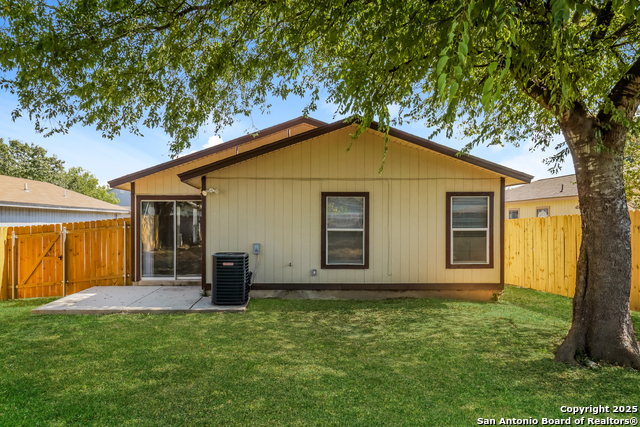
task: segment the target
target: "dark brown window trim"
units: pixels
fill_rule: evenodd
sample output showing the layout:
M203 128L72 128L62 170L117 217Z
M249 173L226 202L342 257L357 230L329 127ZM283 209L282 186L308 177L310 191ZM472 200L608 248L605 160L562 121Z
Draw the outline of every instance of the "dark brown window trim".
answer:
M206 236L207 238L206 229L206 222L207 224L206 215L206 176L202 176L201 181L201 200L202 220L200 224L201 230L201 277L201 289L206 290Z
M193 195L135 195L135 209L135 217L133 217L133 211L132 214L132 218L135 218L135 259L136 259L135 267L136 281L141 281L141 265L140 261L141 257L140 233L141 215L141 205L142 201L160 201L164 200L169 201L201 201L203 196ZM206 259L202 258L201 262L204 263Z
M136 197L135 182L131 183L130 197L131 221L132 230L131 235L131 251L133 262L131 266L131 279L133 283L139 281L137 273L137 266L139 265L138 248L138 227L136 203Z
M369 269L369 192L321 192L321 207L322 211L321 218L321 230L322 234L321 239L321 269ZM332 265L326 263L327 248L326 235L326 201L327 197L363 197L365 201L365 207L364 218L365 222L364 233L364 265Z
M494 210L494 192L446 192L446 257L445 255L447 269L490 269L494 268ZM489 197L489 264L453 264L451 258L451 198L457 196L482 196Z

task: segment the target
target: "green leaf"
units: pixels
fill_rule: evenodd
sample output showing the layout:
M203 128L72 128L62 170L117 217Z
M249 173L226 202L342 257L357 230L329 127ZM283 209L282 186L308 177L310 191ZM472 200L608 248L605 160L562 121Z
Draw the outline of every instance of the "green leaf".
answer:
M463 43L465 42L460 42L458 46L458 53L459 53L466 57L468 53L468 49L467 44Z
M485 93L482 97L482 104L485 110L489 111L491 106L490 104L491 100L491 93L489 92L487 93Z
M449 57L445 55L440 58L437 64L436 71L436 75L439 76L441 75L444 68L444 67L449 59Z
M454 81L451 85L449 91L449 99L451 100L456 94L459 88L459 83Z
M485 82L483 88L483 94L486 94L492 91L493 85L494 80L493 77L489 77Z
M445 86L447 74L441 74L438 79L437 86L439 95L441 96L443 94Z
M460 80L462 77L462 67L458 66L455 66L454 69L454 76L456 80Z
M491 63L488 68L488 73L491 74L496 70L498 63L494 61L494 62Z

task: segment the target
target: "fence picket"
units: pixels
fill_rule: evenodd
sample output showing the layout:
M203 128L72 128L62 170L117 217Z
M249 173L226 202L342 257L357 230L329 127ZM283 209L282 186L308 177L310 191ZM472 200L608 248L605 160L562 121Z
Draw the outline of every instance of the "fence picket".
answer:
M16 298L63 296L63 240L61 233L64 226L70 232L67 237L66 259L67 265L67 295L94 286L124 284L124 223L130 224L130 219L124 219L81 223L70 223L0 228L2 237L0 241L5 251L0 251L0 269L0 299L12 299L12 289L14 277L16 284ZM126 250L127 274L131 275L131 252ZM16 233L15 265L13 265L12 231ZM126 242L130 240L130 225L127 229ZM20 285L30 273L31 275L24 285ZM42 253L50 246L48 253Z
M552 293L573 297L575 291L576 271L582 236L581 219L580 215L530 218L506 220L505 229L505 264L510 267L505 269L505 283ZM640 311L640 211L630 211L631 227L632 271L632 285L630 299L630 309Z

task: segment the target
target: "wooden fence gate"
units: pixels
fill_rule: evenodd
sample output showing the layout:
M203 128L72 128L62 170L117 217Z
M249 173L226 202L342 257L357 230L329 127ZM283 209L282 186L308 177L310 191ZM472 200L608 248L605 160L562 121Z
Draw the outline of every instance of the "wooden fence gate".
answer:
M0 236L6 236L0 243L4 243L4 250L0 252L0 260L4 262L0 269L0 299L11 299L67 295L95 286L131 284L131 255L128 247L131 236L129 219L110 220L7 228Z

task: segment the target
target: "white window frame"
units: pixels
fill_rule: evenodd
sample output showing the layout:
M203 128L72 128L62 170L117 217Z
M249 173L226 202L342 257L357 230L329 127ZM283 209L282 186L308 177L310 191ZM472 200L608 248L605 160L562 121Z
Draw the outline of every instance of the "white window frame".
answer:
M475 195L455 196L456 195L450 197L450 234L450 251L449 256L451 265L486 265L490 264L490 232L491 228L490 226L491 216L490 203L491 201L489 196L480 195L474 196ZM487 202L487 223L485 228L453 228L453 202L454 198L485 198ZM454 238L453 240L454 231L485 231L486 235L486 257L485 262L471 261L466 262L454 261Z
M326 196L326 203L329 204L329 199L334 198L336 199L341 198L346 198L361 199L363 208L363 223L362 228L329 228L327 224L328 220L328 216L325 220L325 229L327 246L325 263L330 266L339 265L352 265L361 266L365 264L365 229L366 225L365 204L365 196ZM338 232L362 232L362 259L360 263L329 263L329 231Z
M322 264L321 268L326 269L369 269L369 255L368 253L369 245L368 241L369 237L368 233L369 197L369 192L322 192L323 220L322 226L324 233L322 247ZM334 232L362 232L362 259L360 263L329 263L329 231ZM327 208L330 199L337 199L340 198L356 198L362 200L363 212L362 228L329 228L327 223L328 221Z

